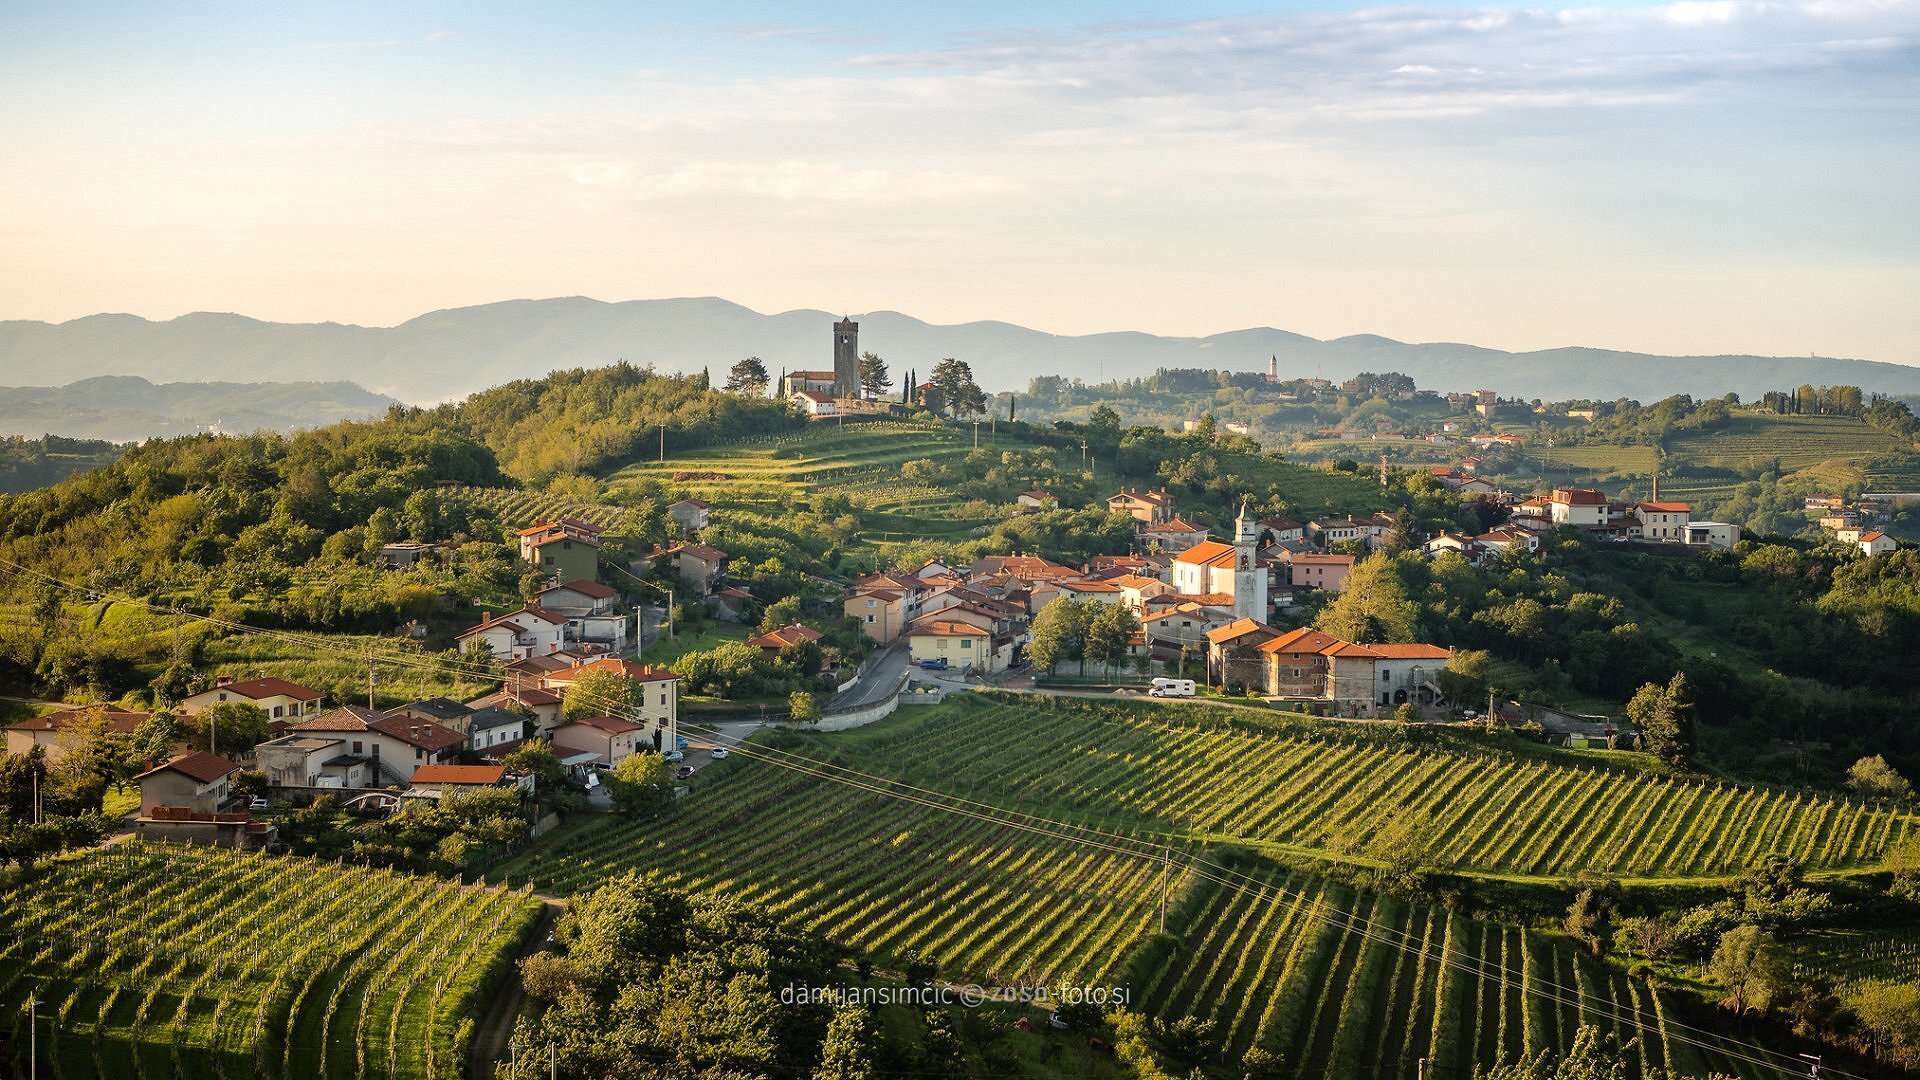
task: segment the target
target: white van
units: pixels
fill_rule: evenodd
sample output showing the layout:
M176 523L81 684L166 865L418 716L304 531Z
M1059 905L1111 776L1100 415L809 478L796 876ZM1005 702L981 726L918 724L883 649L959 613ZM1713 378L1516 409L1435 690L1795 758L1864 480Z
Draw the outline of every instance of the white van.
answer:
M1195 680L1159 677L1153 679L1149 695L1153 697L1192 697L1197 695Z

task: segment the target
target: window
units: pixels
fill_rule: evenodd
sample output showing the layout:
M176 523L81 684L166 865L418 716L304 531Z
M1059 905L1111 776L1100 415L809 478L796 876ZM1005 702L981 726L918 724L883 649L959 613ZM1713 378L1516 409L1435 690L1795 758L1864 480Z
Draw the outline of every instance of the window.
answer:
M1390 682L1390 672L1386 671L1381 671L1381 680L1384 684Z
M279 718L283 716L286 707L275 705L272 715L276 718Z
M352 742L352 753L357 755L363 753L363 747L361 742L356 740Z
M971 638L961 639L961 648L964 650L970 650L975 642Z

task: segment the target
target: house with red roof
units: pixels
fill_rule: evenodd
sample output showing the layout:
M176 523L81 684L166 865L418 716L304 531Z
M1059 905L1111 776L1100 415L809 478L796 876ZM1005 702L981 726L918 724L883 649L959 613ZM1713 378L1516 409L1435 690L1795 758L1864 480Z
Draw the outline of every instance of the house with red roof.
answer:
M558 727L551 733L556 754L565 759L591 754L590 762L608 768L614 767L633 753L640 751L657 751L670 744L654 741L647 725L623 718L605 715L587 717Z
M1863 554L1869 557L1885 554L1898 549L1898 542L1886 534L1878 530L1867 530L1859 534L1856 544Z
M58 762L81 743L98 725L115 734L130 734L150 717L150 713L122 710L105 706L88 706L60 710L6 725L5 749L8 754L22 755L30 752L37 746L43 748L49 765Z
M761 649L765 657L770 660L776 657L782 649L811 642L820 642L824 636L821 632L797 623L791 623L768 632L752 634L746 640L746 644Z
M480 622L455 636L455 640L463 650L483 642L496 659L509 662L557 652L567 644L568 616L529 603L518 610L497 617L485 611Z
M836 399L832 393L812 390L798 390L789 395L789 401L814 420L836 415Z
M1174 500L1163 487L1156 491L1126 488L1109 497L1106 501L1109 512L1125 513L1146 525L1152 525L1166 521L1174 516Z
M265 711L270 719L295 719L319 714L322 695L320 691L279 678L267 677L241 680L223 674L216 677L214 688L188 696L178 704L177 710L184 715L194 715L216 704L232 701L254 705Z

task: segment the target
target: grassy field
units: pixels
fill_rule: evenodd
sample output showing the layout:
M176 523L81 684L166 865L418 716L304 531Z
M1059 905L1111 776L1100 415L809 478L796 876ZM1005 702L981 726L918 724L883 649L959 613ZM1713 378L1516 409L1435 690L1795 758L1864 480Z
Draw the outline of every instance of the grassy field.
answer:
M226 849L161 847L134 841L63 859L4 889L0 904L15 928L0 941L0 1025L17 1026L30 990L40 998L42 1075L134 1077L449 1077L463 1074L454 1041L461 1018L479 1015L487 996L489 975L532 926L540 904L523 894L294 858L238 854ZM26 1064L16 1058L11 1076L24 1076Z

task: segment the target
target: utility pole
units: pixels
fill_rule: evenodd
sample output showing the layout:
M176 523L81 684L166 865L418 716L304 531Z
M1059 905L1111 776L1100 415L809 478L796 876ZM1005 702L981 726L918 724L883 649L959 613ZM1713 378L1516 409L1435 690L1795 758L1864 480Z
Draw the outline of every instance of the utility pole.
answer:
M549 1047L550 1080L557 1080L558 1075L557 1064L557 1046L550 1042Z
M1164 935L1170 882L1170 849L1163 845L1163 864L1162 883L1159 913L1159 932Z
M659 461L664 464L664 446L665 424L663 423L660 426Z
M37 1077L37 990L30 992L28 1004L29 1020L29 1038L30 1050L28 1078Z
M1422 1057L1417 1059L1416 1063L1417 1067L1416 1075L1418 1080L1426 1080L1427 1058Z
M368 684L368 710L375 709L375 689L377 685L377 664L372 654L369 652L368 661L369 665Z

